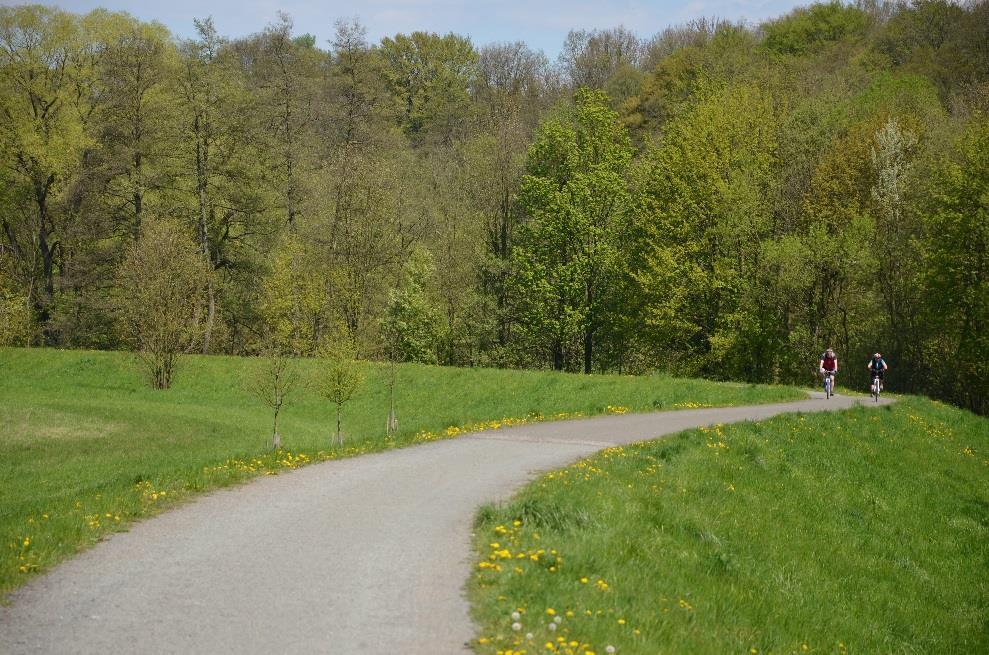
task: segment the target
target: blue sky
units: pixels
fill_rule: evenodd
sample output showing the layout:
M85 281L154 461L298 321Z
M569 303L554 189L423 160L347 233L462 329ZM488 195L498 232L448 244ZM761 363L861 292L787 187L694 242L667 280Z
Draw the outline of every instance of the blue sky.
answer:
M795 6L809 4L809 0L688 0L681 2L666 0L481 0L474 2L460 2L453 0L366 0L362 2L285 0L166 0L158 2L135 0L41 0L42 4L55 5L67 10L83 13L97 7L126 11L144 20L159 20L179 36L192 36L192 18L212 15L221 34L236 37L256 32L275 20L279 9L288 12L294 19L297 33L313 33L322 47L331 36L335 19L358 17L366 27L371 41L400 32L420 30L469 35L476 46L495 41L522 40L554 59L569 29L604 28L623 25L643 36L649 36L669 26L704 16L755 22L783 14ZM21 0L0 0L0 5L22 4Z

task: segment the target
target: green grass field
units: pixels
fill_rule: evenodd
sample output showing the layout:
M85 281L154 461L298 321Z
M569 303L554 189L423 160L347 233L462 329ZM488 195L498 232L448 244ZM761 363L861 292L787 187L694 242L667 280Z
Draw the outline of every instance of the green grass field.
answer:
M343 426L348 441L343 448L330 448L334 409L312 393L300 392L285 409L281 429L284 450L275 454L266 447L271 431L271 414L244 389L244 378L256 361L225 357L189 357L183 362L173 389L155 392L145 385L131 355L121 353L16 349L0 349L0 544L0 595L138 517L153 513L197 492L223 486L259 474L272 473L316 460L355 455L453 435L462 427L485 421L488 429L503 423L505 418L531 420L566 415L605 413L609 405L634 411L778 401L802 397L802 392L792 388L713 383L664 377L595 376L402 365L399 372L397 406L400 430L394 439L383 438L387 409L383 367L368 364L366 385L345 410Z
M787 415L764 422L689 431L669 438L609 450L536 480L505 505L482 508L478 518L476 545L479 560L469 591L482 632L474 648L481 654L604 653L609 645L620 655L705 654L821 654L852 655L989 653L989 420L927 400L908 397L887 408L858 408L836 414Z

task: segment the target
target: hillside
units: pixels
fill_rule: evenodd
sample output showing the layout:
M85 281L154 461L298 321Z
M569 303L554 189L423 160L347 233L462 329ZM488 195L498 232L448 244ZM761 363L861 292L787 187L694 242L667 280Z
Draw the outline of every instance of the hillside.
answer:
M7 590L137 517L152 513L190 494L322 459L348 456L456 435L465 428L496 429L501 424L606 413L769 402L803 397L795 388L715 383L666 377L594 376L499 370L443 368L412 364L399 367L396 404L400 431L392 438L384 438L387 408L383 366L367 365L367 383L343 412L344 447L330 447L334 418L332 406L311 392L301 391L286 405L281 427L284 451L270 451L271 413L243 387L256 360L231 357L190 357L184 361L173 389L155 392L146 386L131 355L123 353L14 349L1 349L0 356L0 508L0 590ZM304 361L299 364L311 372L313 361Z

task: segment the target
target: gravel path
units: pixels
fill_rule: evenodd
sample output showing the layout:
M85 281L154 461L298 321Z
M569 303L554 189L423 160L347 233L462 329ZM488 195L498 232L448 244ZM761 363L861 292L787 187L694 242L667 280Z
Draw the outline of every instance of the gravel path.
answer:
M783 404L605 417L522 426L346 460L322 463L214 493L121 532L18 590L0 611L0 654L39 653L285 653L461 655L473 631L462 589L471 569L470 533L473 514L480 504L505 497L541 470L559 467L608 446L633 442L703 425L766 418L784 412L842 409L854 405L857 399L842 396Z

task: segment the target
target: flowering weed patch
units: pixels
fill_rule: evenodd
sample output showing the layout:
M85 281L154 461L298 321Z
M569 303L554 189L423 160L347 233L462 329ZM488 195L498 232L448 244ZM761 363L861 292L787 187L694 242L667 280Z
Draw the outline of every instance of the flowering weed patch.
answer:
M474 650L485 655L617 653L647 655L663 653L836 654L989 652L989 633L985 631L989 593L984 574L989 568L989 420L922 399L905 399L888 408L862 408L836 414L789 415L758 423L715 426L621 448L613 448L538 478L506 505L481 509L476 524L476 561L469 591L480 630Z
M730 405L800 398L799 390L784 387L734 386L664 377L594 376L404 365L399 368L397 407L400 430L392 437L385 437L387 401L383 367L367 364L367 384L348 405L343 418L344 446L329 447L335 426L331 408L314 393L300 392L285 409L282 422L283 450L272 451L264 446L270 438L271 416L243 387L244 371L257 362L232 357L190 357L182 362L173 389L158 391L147 389L128 353L0 349L0 538L0 595L112 532L199 492L325 460L347 457L535 421L555 420L620 411L646 411L692 401ZM301 365L310 370L317 364L308 360Z

